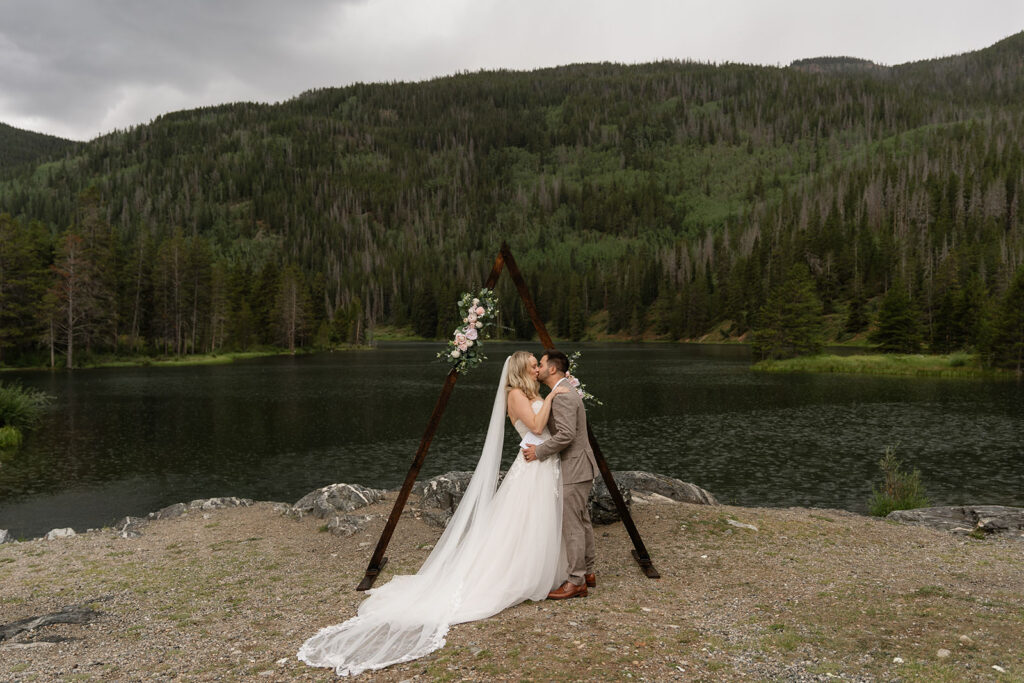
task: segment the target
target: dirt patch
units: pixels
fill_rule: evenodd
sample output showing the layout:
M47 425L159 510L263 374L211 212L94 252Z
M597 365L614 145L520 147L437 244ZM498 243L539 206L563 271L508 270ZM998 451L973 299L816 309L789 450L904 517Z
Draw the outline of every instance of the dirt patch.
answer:
M882 680L1024 679L1024 548L1019 541L966 538L832 510L746 508L663 503L634 506L635 519L663 579L645 579L630 557L631 544L621 524L597 528L598 584L588 599L522 604L487 620L452 627L446 647L426 658L371 674L374 680L644 680L750 678ZM377 516L366 531L344 539L321 531L322 520L287 518L268 504L203 512L149 524L138 539L124 539L107 530L54 541L41 540L0 546L0 625L86 603L103 614L87 623L49 625L0 644L0 680L334 680L331 670L309 668L294 658L299 645L321 627L351 618L363 596L355 591L395 496L391 493L385 501L359 511ZM389 549L390 562L378 583L417 569L439 534L410 513L404 515Z

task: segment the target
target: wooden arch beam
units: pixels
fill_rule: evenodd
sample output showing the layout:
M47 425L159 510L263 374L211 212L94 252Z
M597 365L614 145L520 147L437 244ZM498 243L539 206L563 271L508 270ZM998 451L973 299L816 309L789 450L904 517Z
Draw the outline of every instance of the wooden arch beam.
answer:
M449 400L459 373L453 368L449 371L414 458L364 575L356 590L363 591L370 589L388 561L384 555L425 459L431 443ZM599 469L626 529L634 545L633 557L648 578L661 578L656 570L606 462L588 420L588 437ZM521 273L506 243L503 242L484 287L493 290L503 269L507 268L541 342L546 350L555 348L543 322L540 317Z

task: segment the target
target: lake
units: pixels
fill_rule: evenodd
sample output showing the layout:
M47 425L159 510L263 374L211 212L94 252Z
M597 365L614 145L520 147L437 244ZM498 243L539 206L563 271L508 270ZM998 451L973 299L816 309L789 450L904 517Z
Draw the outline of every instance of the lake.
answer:
M17 537L38 536L55 527L87 528L108 525L123 515L141 515L176 502L220 495L293 502L314 488L339 481L393 489L403 481L446 375L446 367L432 360L442 343L385 343L372 350L255 359L226 365L6 373L0 379L38 388L56 396L39 429L29 434L21 451L0 457L0 525ZM933 504L982 503L1024 506L1024 387L1014 381L896 378L870 376L760 374L749 371L749 349L737 345L579 344L583 353L580 376L605 404L588 410L594 431L612 470L639 469L663 473L703 486L725 503L741 505L834 507L863 512L880 472L877 463L886 445L897 445L897 453L909 467L918 468ZM487 343L488 361L458 381L421 476L475 467L504 356L522 344ZM508 465L518 441L509 425L506 437Z

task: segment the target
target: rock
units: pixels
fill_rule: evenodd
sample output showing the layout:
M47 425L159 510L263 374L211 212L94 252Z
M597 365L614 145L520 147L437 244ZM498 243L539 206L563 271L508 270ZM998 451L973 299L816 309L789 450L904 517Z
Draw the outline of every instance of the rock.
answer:
M754 525L737 521L727 517L727 523L732 526L740 528L749 529L754 531L758 531L758 527Z
M11 535L8 530L4 529L0 529L0 544L9 543L14 542L14 538Z
M216 497L207 499L199 499L191 501L187 507L191 510L204 510L204 511L234 507L245 507L252 506L254 502L250 499L233 497Z
M956 506L932 507L893 511L886 518L899 522L929 527L961 534L976 533L1005 536L1011 538L1024 539L1024 508L992 505L966 505Z
M902 664L905 662L902 658L897 656L893 658L892 662L895 664Z
M612 474L628 509L634 503L652 503L683 502L713 505L718 504L713 495L703 489L692 484L662 475L639 471L617 471ZM446 526L472 478L472 471L452 471L414 485L413 492L421 496L421 515L426 522L439 527ZM589 501L592 523L599 525L619 521L618 511L602 478L598 477L590 494Z
M992 669L999 673L1006 673L1006 669L998 665L992 665Z
M307 514L320 518L328 518L336 515L340 512L349 512L361 507L377 502L383 497L383 491L352 484L337 483L320 488L309 493L304 496L292 506L293 513L300 517Z
M75 531L71 528L54 528L45 535L45 539L49 541L57 539L73 537L76 535Z
M472 477L472 472L464 471L453 471L432 478L422 483L418 482L414 484L413 492L421 496L421 511L424 521L434 526L445 527L462 498Z
M710 505L718 505L717 501L712 494L693 484L659 474L640 471L613 471L613 476L628 509L633 502L644 504L671 501ZM591 517L594 524L607 524L619 521L618 511L602 478L597 478L590 499Z
M628 488L636 494L640 492L657 494L678 502L682 502L706 505L715 505L719 503L711 493L694 484L660 474L641 471L613 471L613 477L620 488Z
M588 500L590 511L591 520L594 525L602 525L615 523L621 519L617 508L603 479L599 477L595 481ZM623 485L616 477L616 484L628 510L632 504L632 491L629 487Z
M147 518L152 519L169 519L181 516L187 513L189 507L182 503L177 503L166 507L156 512L152 512L147 515Z
M120 537L125 538L136 538L141 536L141 530L147 521L145 518L126 516L116 523L114 527Z
M328 523L328 529L333 534L345 537L353 535L358 532L363 530L375 517L374 515L347 515L341 516L335 515Z
M941 659L948 658L951 654L950 650L942 648L937 651L936 656Z
M964 645L967 646L973 645L974 643L973 639L966 635L961 635L959 638L959 642Z

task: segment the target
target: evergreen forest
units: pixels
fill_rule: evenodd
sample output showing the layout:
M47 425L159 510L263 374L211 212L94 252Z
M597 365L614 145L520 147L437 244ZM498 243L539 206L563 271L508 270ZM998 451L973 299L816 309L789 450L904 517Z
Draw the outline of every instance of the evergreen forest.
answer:
M507 242L555 339L751 340L764 357L809 353L835 342L871 343L886 351L979 352L993 364L1020 368L1024 336L1024 32L976 52L889 67L851 58L805 59L783 67L672 61L638 65L582 64L540 70L465 73L427 81L363 84L309 91L279 104L240 103L169 113L145 124L77 144L0 125L0 365L75 365L96 354L183 355L276 346L290 349L368 343L382 329L425 337L447 337L456 325L458 295L481 286L503 241ZM534 333L509 277L499 283L502 335L526 340Z

